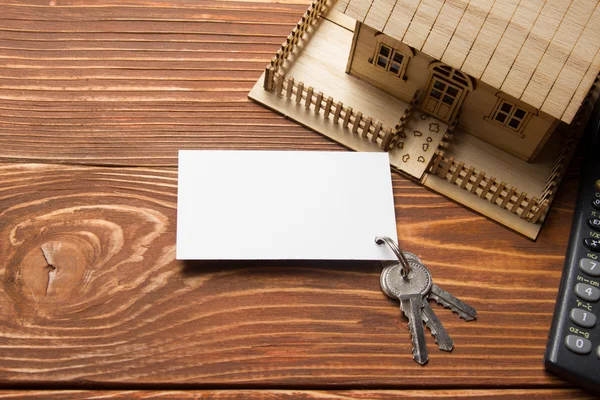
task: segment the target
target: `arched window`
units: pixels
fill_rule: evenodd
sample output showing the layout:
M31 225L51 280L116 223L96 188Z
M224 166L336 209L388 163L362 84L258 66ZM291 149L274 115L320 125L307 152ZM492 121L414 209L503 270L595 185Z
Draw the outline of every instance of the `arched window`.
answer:
M473 90L473 84L471 79L466 75L458 70L440 62L435 63L431 64L431 68L434 74L438 74L445 77L452 82L462 86L468 90Z
M448 122L454 119L467 92L473 89L473 84L471 78L458 70L440 62L430 63L431 75L426 93L421 106L427 112L444 121Z

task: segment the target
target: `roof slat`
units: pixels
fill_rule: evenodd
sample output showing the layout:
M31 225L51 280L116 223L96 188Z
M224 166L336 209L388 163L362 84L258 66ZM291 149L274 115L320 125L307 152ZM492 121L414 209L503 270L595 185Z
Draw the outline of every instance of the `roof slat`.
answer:
M569 104L572 97L589 67L600 46L598 39L600 36L600 5L597 5L583 32L580 37L559 74L549 94L545 99L541 109L553 115L563 113Z
M528 35L540 13L544 4L544 0L527 0L520 3L492 56L481 78L484 81L494 87L500 88Z
M547 96L585 27L597 4L595 0L574 0L567 12L556 33L529 82L521 99L526 102L537 108L541 108Z
M561 118L564 121L568 123L573 119L580 107L588 92L597 76L600 69L600 49L596 54L588 70L581 81L570 102Z
M424 52L437 59L441 59L441 58L461 19L469 2L468 0L446 0L423 48Z
M379 31L383 31L385 25L396 2L395 0L378 0L374 1L364 20L364 23L373 28Z
M528 36L500 89L508 94L517 98L521 97L531 77L550 42L556 30L563 18L570 4L570 1L560 0L547 0L538 18Z
M496 48L506 29L515 11L519 1L517 0L508 0L504 1L496 1L490 11L467 57L460 70L476 78L480 78L487 66L491 56Z
M444 2L443 0L422 0L404 37L402 40L405 44L421 50L425 42Z
M495 0L471 0L461 19L455 32L441 58L442 61L458 69L463 63L468 54L470 49L482 26L488 13Z
M595 58L600 51L600 0L338 0L337 9L348 3L344 12L364 23L473 77L557 118L569 122L587 93L593 80L600 71L600 65Z
M362 21L369 10L373 1L374 0L350 0L346 9L345 14L357 20Z
M346 10L349 2L349 0L337 0L334 7L337 11L339 11L343 13L345 13Z
M385 26L383 32L396 39L401 40L409 26L420 3L420 0L397 0L397 1Z

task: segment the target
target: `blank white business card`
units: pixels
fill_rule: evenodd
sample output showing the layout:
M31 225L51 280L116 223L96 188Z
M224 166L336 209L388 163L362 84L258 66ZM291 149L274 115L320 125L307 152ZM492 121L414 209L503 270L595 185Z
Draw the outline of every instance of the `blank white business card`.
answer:
M388 236L397 241L396 224L388 153L277 151L195 151L181 150L179 154L177 231L177 258L185 260L296 260L303 259L326 260L396 260L395 256L386 245L376 245L375 236Z

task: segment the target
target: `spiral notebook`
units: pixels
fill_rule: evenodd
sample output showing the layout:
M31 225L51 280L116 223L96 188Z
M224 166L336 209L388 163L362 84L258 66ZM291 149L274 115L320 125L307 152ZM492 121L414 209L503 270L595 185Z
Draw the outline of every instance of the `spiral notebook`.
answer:
M376 236L388 236L397 242L395 213L388 153L289 151L205 151L181 150L179 154L177 231L177 258L187 260L297 260L302 259L325 260L396 260L395 256L387 246L378 246L374 240Z

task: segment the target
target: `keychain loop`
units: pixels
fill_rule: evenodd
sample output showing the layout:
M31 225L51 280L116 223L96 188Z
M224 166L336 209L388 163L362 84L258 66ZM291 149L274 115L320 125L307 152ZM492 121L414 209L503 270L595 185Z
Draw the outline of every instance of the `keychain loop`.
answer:
M403 280L408 280L409 273L413 270L412 269L406 258L402 252L397 244L390 238L386 236L380 237L375 237L375 243L379 245L386 243L391 249L397 257L401 265L400 273Z

